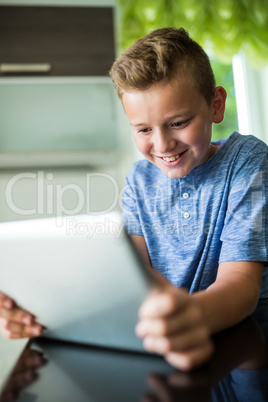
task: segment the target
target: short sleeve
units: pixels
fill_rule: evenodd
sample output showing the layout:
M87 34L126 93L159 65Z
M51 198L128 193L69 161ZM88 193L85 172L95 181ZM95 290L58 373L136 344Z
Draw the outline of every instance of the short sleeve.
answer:
M268 195L268 158L266 152L261 152L254 155L255 156L244 155L244 159L234 169L230 183L228 199L228 204L223 228L221 236L222 246L219 261L253 261L268 262L268 209L267 205Z
M122 199L123 216L124 222L126 229L129 234L143 235L139 216L138 205L138 200L139 194L137 186L133 183L131 179L132 177L131 172L126 180L126 184L124 188Z

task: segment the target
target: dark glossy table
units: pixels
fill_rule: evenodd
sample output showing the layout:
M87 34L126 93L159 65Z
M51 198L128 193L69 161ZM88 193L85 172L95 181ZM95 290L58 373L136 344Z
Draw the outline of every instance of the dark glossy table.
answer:
M172 368L160 356L152 356L50 341L40 338L28 344L6 385L1 397L0 401L39 402L135 402L139 401L158 402L188 401L195 402L211 401L228 402L238 401L245 402L268 402L268 299L261 300L253 315L238 325L226 331L217 334L214 338L216 346L214 356L206 365L190 373L183 373Z

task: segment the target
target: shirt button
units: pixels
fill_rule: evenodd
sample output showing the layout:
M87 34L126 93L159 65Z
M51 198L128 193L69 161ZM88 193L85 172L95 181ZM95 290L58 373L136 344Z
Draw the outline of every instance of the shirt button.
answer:
M184 194L183 192L183 198L185 199L189 198L189 193L185 192Z
M190 214L187 212L186 211L183 215L184 218L187 219L190 217Z

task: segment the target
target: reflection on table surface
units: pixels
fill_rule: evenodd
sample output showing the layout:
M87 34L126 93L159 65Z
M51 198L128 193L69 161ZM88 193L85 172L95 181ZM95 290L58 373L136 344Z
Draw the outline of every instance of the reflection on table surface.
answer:
M195 402L212 401L226 402L239 401L244 402L259 401L268 401L268 298L260 302L254 314L237 326L218 334L214 337L216 347L214 356L206 365L190 373L183 373L172 368L161 357L130 353L50 341L41 338L30 343L19 360L0 398L0 402L9 402L13 401L26 402L72 402L76 401L81 402L87 401L98 402L135 402L139 401L158 402L189 401Z

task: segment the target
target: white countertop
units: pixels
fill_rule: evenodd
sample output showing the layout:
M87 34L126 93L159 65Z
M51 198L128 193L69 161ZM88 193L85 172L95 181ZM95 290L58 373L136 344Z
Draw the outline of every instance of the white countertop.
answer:
M17 361L23 350L28 342L28 339L14 340L8 340L4 338L0 334L0 393L4 385L15 365Z

